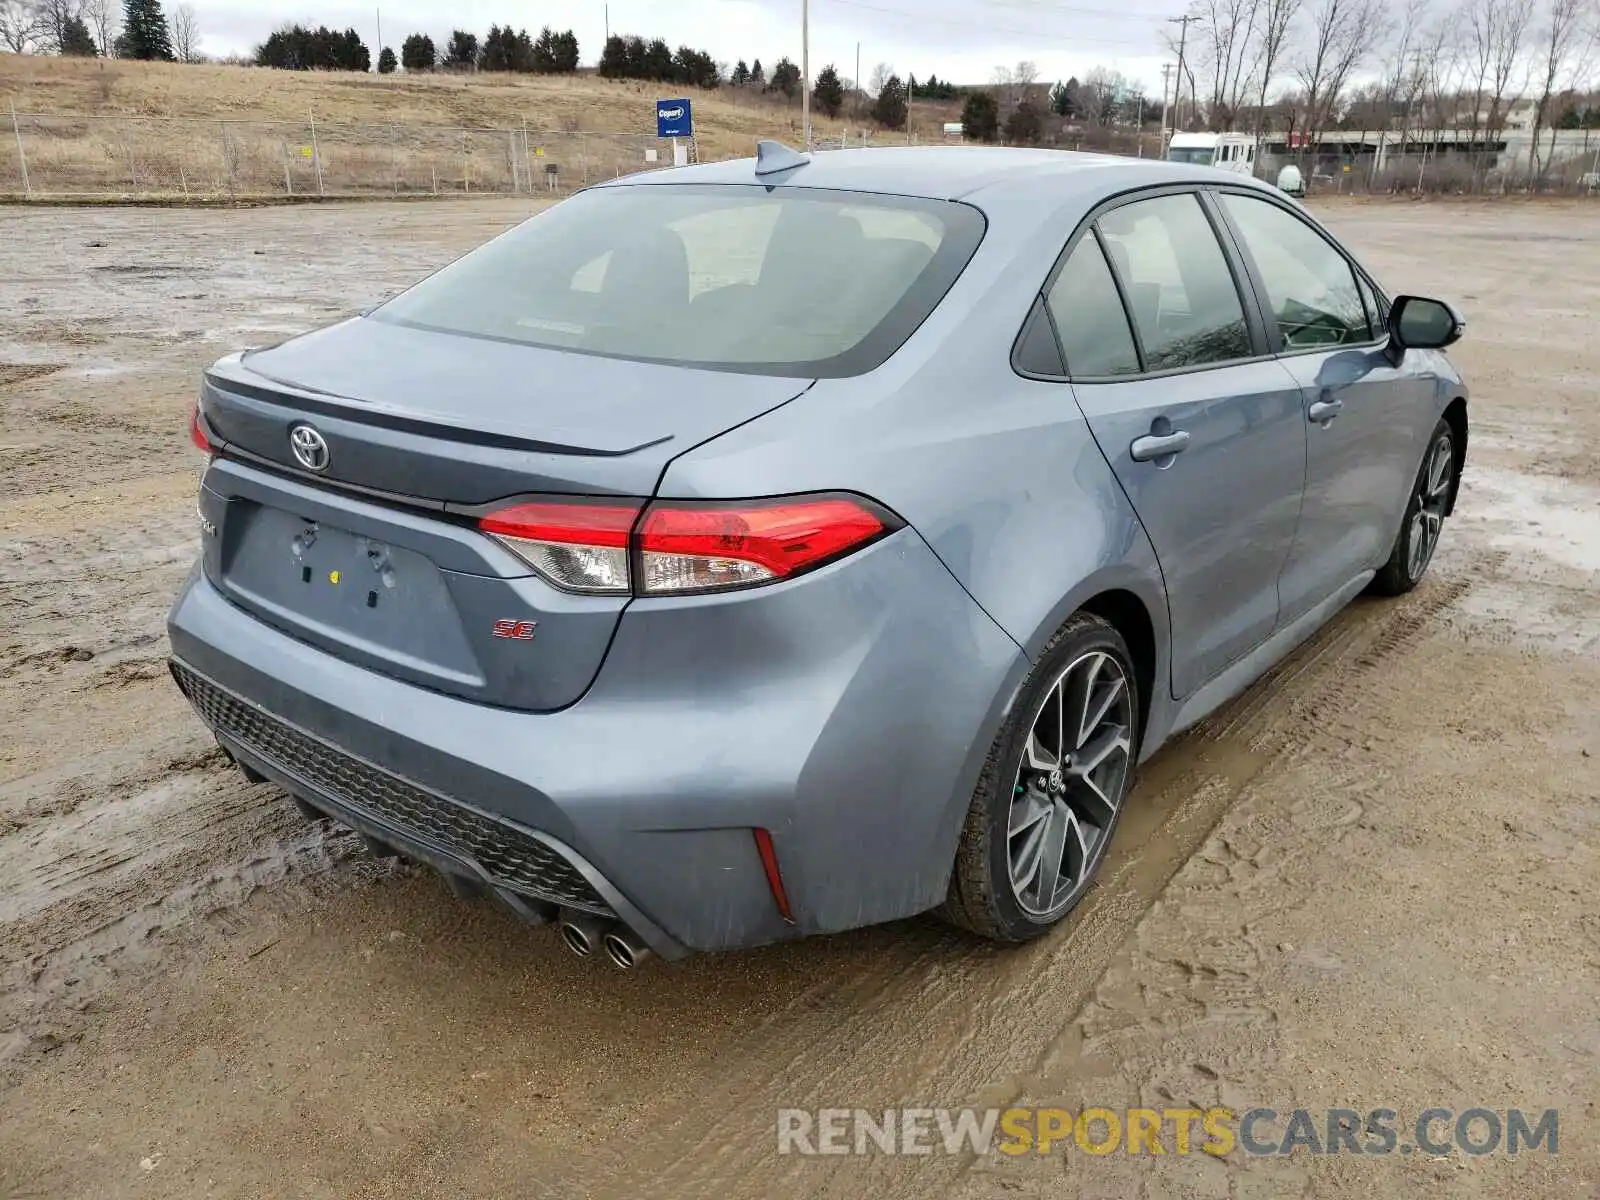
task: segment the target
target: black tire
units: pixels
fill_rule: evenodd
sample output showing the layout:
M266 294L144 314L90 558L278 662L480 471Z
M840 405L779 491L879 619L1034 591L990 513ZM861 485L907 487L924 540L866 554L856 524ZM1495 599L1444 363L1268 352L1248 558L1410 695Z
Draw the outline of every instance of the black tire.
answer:
M1430 436L1408 497L1402 521L1388 560L1373 579L1369 590L1378 595L1394 597L1411 592L1424 577L1436 550L1446 512L1450 506L1457 466L1455 434L1448 422L1440 420ZM1442 463L1445 472L1441 481L1433 470ZM1419 554L1417 544L1419 537L1427 542ZM1425 532L1431 526L1431 536Z
M1113 626L1091 613L1076 613L1051 640L1019 690L1011 712L991 748L974 793L957 850L948 895L936 914L949 923L998 942L1019 943L1041 936L1066 916L1088 890L1110 843L1132 784L1139 740L1140 699L1137 679L1126 642ZM1111 676L1099 655L1116 665L1126 689L1125 709L1120 701L1103 725L1092 726L1088 741L1063 760L1063 768L1096 742L1095 729L1102 729L1098 742L1116 741L1113 735L1125 720L1127 748L1109 820L1103 821L1072 874L1071 885L1044 911L1028 910L1013 881L1012 842L1032 835L1009 833L1013 802L1069 807L1086 783L1067 769L1048 775L1023 762L1035 724L1056 703L1058 715L1075 706L1073 672L1090 677L1075 693L1086 696L1081 712L1097 707L1095 680ZM1040 860L1046 858L1054 820L1047 811L1040 834ZM1065 774L1065 791L1052 795L1047 788ZM1063 844L1060 870L1074 854ZM1111 775L1101 773L1097 790ZM1106 682L1103 695L1115 690ZM1079 824L1085 834L1094 826ZM1023 785L1024 770L1032 781Z

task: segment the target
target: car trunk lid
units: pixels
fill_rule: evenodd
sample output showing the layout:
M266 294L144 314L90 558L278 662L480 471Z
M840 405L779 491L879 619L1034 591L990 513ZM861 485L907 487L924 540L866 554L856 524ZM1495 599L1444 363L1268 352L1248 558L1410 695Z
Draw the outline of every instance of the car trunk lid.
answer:
M207 575L224 594L262 620L343 658L434 689L488 704L532 710L556 709L578 700L597 672L627 596L571 595L545 581L505 545L475 528L475 517L503 500L534 495L649 497L674 456L803 392L811 381L631 362L397 327L363 318L273 348L225 359L206 374L202 391L203 428L221 453L207 473L200 500ZM327 448L326 464L313 471L295 456L290 431L309 424Z

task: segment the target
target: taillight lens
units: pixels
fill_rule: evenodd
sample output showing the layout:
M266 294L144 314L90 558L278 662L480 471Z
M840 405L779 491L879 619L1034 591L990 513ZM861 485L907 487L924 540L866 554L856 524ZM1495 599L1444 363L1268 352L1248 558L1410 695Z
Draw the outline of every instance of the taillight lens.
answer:
M898 526L891 515L868 502L842 494L733 502L654 501L641 513L642 501L547 498L512 505L479 518L478 527L498 540L548 581L569 592L605 595L664 595L722 591L782 580L824 564L861 547Z
M631 590L629 564L629 536L640 510L638 504L627 502L592 502L580 500L545 500L518 504L495 512L478 520L479 528L492 535L547 580L568 591L590 594L628 594Z
M786 578L831 560L882 535L887 529L884 516L851 497L828 496L725 503L656 502L647 511L638 534L641 594L704 592L749 586Z
M192 412L189 431L192 444L199 450L208 455L213 455L215 451L206 434L201 422L200 410L197 403Z

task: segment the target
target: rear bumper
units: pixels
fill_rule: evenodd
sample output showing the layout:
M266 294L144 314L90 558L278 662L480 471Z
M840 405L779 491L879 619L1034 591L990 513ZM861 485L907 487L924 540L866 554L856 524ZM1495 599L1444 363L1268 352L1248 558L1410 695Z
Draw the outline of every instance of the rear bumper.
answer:
M855 556L791 583L732 595L635 602L624 616L595 684L579 702L557 713L530 714L465 702L361 668L279 632L232 605L197 571L187 580L168 617L175 672L199 712L231 752L317 807L450 872L479 880L541 912L545 901L617 915L664 958L882 922L923 911L943 899L962 817L1001 713L1027 666L1018 648L965 593L912 530L904 530ZM795 923L786 923L776 908L750 831L770 830Z

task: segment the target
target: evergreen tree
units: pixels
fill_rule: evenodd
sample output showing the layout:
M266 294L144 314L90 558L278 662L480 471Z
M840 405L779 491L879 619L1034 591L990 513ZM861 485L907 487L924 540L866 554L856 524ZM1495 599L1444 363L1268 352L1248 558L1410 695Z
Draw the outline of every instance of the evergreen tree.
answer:
M812 95L812 105L819 113L830 118L837 117L843 106L844 90L839 76L834 66L830 63L818 74Z
M750 79L749 68L744 60L740 58L731 74L730 83L736 87L742 87L748 84Z
M1036 143L1040 137L1042 125L1040 113L1031 101L1023 100L1007 117L1005 129L1007 143L1014 146L1030 145Z
M75 14L68 16L63 24L60 37L59 52L62 56L95 57L98 53L96 44L92 34L81 16Z
M799 69L785 55L774 68L766 90L779 92L791 100L798 94L801 82Z
M751 85L757 88L764 88L766 80L764 71L760 60L758 58L753 61L750 73L749 81Z
M1075 119L1083 116L1083 106L1080 86L1077 78L1071 77L1063 84L1058 84L1051 94L1051 109L1057 115L1070 119Z
M429 35L414 33L404 39L401 52L401 63L406 71L423 71L432 70L436 64L437 59L435 47Z
M390 47L384 46L381 51L378 60L377 68L379 74L390 74L396 71L398 64L395 54Z
M891 75L883 85L873 105L872 116L881 125L890 130L897 130L905 127L908 113L905 89L898 75Z
M602 77L613 78L627 78L627 55L625 39L619 35L609 35L605 41L598 66L598 72Z
M460 30L453 30L443 61L444 66L457 68L473 66L477 62L479 42L475 34Z
M118 57L142 60L175 61L168 24L159 0L124 0L124 29L118 40Z
M998 103L992 93L984 91L970 93L964 103L962 118L964 138L970 140L992 143L998 139Z
M554 36L554 70L559 73L573 73L578 69L580 58L579 44L575 32L570 29Z

